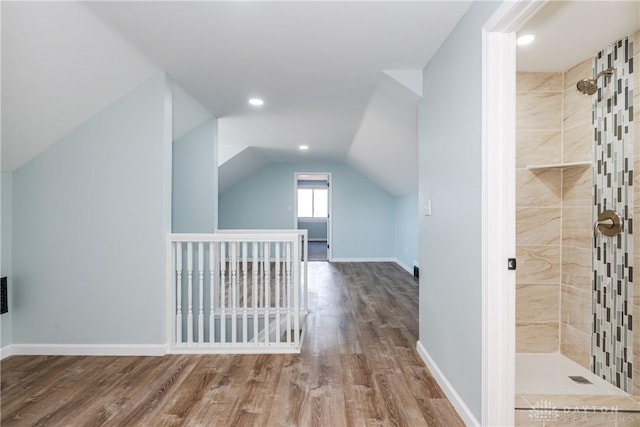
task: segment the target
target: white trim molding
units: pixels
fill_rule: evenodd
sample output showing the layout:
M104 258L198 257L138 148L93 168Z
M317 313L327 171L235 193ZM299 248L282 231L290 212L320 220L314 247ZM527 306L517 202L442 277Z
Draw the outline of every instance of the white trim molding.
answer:
M419 355L438 384L441 388L452 405L467 426L478 426L480 424L453 386L446 378L420 341L418 341L416 345L416 349Z
M12 344L10 350L11 355L49 355L72 356L162 356L167 355L168 351L167 346L160 344L77 344Z
M0 348L0 360L5 359L5 358L13 355L13 346L11 345L7 345L7 346Z
M515 258L515 152L516 60L515 32L544 5L545 1L517 0L503 3L484 26L482 36L483 131L482 152L482 379L482 426L514 425L515 388L515 272L507 269L507 258Z
M413 268L411 268L405 264L400 260L396 258L394 258L393 261L394 262L410 274L413 275Z

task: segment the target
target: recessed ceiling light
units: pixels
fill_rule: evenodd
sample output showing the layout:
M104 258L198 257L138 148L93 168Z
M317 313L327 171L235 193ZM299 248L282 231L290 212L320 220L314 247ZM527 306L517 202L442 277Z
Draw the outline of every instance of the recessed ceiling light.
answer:
M261 106L265 103L264 102L262 99L258 98L252 98L248 101L250 105L257 106Z
M300 145L299 148L299 150L305 151L309 149L309 146L307 145Z
M535 35L531 34L525 34L517 38L517 44L521 46L530 44L531 43L535 40Z

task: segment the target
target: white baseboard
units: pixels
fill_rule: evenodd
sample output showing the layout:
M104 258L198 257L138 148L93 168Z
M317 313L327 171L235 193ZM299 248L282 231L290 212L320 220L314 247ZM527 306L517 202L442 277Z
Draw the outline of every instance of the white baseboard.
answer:
M7 346L0 348L0 360L1 360L14 354L13 351L13 346L11 345L7 345Z
M334 262L395 262L397 261L393 258L332 258L331 261Z
M156 345L134 344L130 345L124 344L92 344L88 345L84 344L12 344L10 350L11 355L69 355L80 356L162 356L168 353L166 345Z
M480 426L480 424L462 399L441 371L435 362L430 356L420 341L418 341L416 347L419 355L439 385L442 389L446 396L462 419L467 426Z
M413 269L409 267L401 261L397 258L393 261L406 271L412 275L413 275Z

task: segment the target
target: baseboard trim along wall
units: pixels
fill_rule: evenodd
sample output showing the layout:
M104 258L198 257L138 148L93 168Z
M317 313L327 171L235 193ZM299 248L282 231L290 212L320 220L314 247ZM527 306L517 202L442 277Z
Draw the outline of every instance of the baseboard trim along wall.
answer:
M406 271L412 275L413 275L413 268L408 267L408 266L398 259L397 258L393 260L393 261Z
M480 424L478 420L477 420L467 406L446 378L424 347L420 341L418 341L416 347L418 353L425 364L459 415L467 426L479 426Z
M13 350L12 345L7 345L7 346L0 348L0 360L13 355Z
M162 356L168 353L166 345L137 345L115 344L111 345L107 344L89 345L63 344L13 344L2 349L1 356L3 358L14 355L46 355L75 356Z

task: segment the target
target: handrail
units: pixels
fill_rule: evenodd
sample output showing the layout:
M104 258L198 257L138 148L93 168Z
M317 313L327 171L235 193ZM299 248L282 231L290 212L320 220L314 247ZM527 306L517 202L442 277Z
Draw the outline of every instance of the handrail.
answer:
M167 315L171 326L170 351L174 353L207 353L230 352L245 353L300 352L302 332L308 305L308 257L307 230L221 230L215 233L172 233L168 235L168 290L170 298Z

